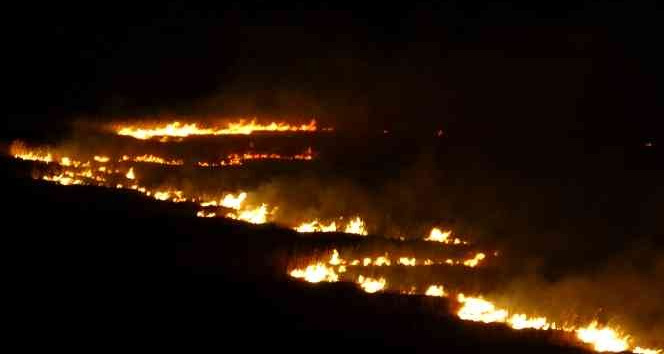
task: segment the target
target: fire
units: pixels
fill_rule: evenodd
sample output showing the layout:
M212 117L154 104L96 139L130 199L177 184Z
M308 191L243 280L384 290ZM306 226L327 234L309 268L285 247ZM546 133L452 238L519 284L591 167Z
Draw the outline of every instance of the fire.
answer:
M594 350L601 352L620 352L628 350L629 346L627 337L622 337L613 329L606 327L600 327L596 321L583 328L580 328L576 330L577 337L584 342L593 345Z
M633 353L638 354L658 354L662 352L662 350L659 350L644 348L638 346L633 349Z
M416 258L400 257L397 262L399 264L409 266L415 266L416 264Z
M123 155L120 162L129 161L140 162L160 164L169 165L183 165L184 163L183 161L178 159L168 160L164 158L149 154L146 154L138 156L132 157L127 155Z
M22 141L14 140L10 146L10 154L15 158L24 160L35 161L39 161L48 163L53 162L53 156L50 152L46 151L36 150L29 149Z
M467 244L467 242L462 240L458 238L450 238L452 231L450 230L441 231L439 228L434 227L430 232L429 236L424 239L426 241L441 242L441 243L458 245L459 244Z
M110 159L110 158L106 156L102 156L96 155L92 158L96 161L100 163L105 163L111 160Z
M228 123L226 127L221 128L219 127L205 128L199 127L197 123L185 124L176 121L165 125L149 127L130 126L118 127L116 131L117 135L130 136L137 139L145 140L155 137L186 137L194 135L247 135L256 131L285 132L289 131L294 132L310 132L317 131L316 121L312 120L308 124L296 125L281 122L279 123L273 122L269 124L258 124L255 119L248 122L243 120L233 123Z
M225 216L232 219L240 220L255 224L262 224L267 222L267 216L268 212L266 203L256 208L243 210L238 213L229 213Z
M466 320L487 323L498 322L505 323L508 315L507 310L497 309L492 303L481 298L473 297L467 297L463 294L459 294L457 298L458 302L464 305L459 310L457 314L461 319Z
M368 293L374 293L384 289L386 285L386 280L383 278L376 279L359 275L357 282L359 283L361 288Z
M309 222L304 222L297 226L293 228L296 231L301 233L322 232L337 232L337 225L334 221L327 225L316 219ZM350 220L344 229L344 233L363 235L363 236L368 234L365 222L359 217Z
M338 251L335 249L334 249L330 260L328 263L332 265L340 265L342 262L342 260L340 259Z
M474 258L464 261L464 265L473 268L471 267L476 267L480 262L486 258L486 255L483 253L477 253Z
M432 285L426 290L425 295L430 296L443 297L447 296L447 295L444 290L442 285Z
M130 167L129 171L126 173L125 177L128 179L134 180L136 178L135 175L133 168L134 167Z
M224 157L218 162L212 162L200 161L196 163L198 166L205 167L234 166L243 165L245 161L254 160L287 160L285 161L294 160L313 160L313 152L310 146L304 153L293 155L292 156L273 153L257 153L229 154L228 156Z
M220 205L224 207L239 210L242 204L246 198L248 193L242 192L235 197L233 194L228 194L220 201Z
M350 220L345 229L345 233L356 234L366 236L364 235L368 235L364 221L362 220L358 217L354 219Z
M329 267L322 263L316 263L318 264L308 266L304 269L295 269L290 272L291 277L303 279L308 282L317 283L322 281L331 282L336 282L340 279L338 275L333 268Z

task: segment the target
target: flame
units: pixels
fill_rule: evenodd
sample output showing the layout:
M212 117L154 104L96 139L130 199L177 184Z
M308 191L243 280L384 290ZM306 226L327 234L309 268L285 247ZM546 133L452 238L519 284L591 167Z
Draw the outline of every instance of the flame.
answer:
M126 173L125 177L128 179L134 180L135 178L135 174L133 170L133 167L130 167L129 171Z
M458 245L459 244L467 244L467 242L462 240L458 238L450 238L452 231L450 230L441 231L439 228L434 227L430 232L429 236L424 239L426 241L441 242L441 243Z
M105 163L109 161L110 159L110 158L106 156L102 156L96 155L92 158L96 161L100 163Z
M309 124L303 124L299 126L281 122L279 123L273 122L265 125L256 123L256 119L248 122L243 120L233 123L228 123L226 127L222 128L200 128L197 123L185 124L176 121L165 125L149 127L130 126L118 127L116 131L117 135L130 136L134 138L143 140L155 137L187 137L193 135L225 135L238 134L247 135L257 131L284 132L289 131L294 132L301 131L312 132L317 130L316 120L309 121Z
M10 148L10 154L15 158L31 161L39 161L48 163L53 162L53 156L50 152L46 151L28 149L28 147L21 140L16 140L11 143Z
M636 354L658 354L662 352L662 349L658 350L640 347L638 346L631 351Z
M416 264L416 258L400 257L397 262L399 264L409 266L415 266Z
M345 233L356 234L366 236L364 235L368 235L364 221L362 220L358 217L354 219L350 220L345 229Z
M304 222L297 226L293 228L296 231L301 233L322 232L337 232L337 226L334 221L327 225L323 224L319 220L315 219L315 220L308 222ZM345 233L364 235L368 234L365 223L360 217L356 217L348 222L344 230Z
M124 154L119 162L128 161L151 163L169 165L182 165L185 163L181 160L177 159L172 160L168 160L164 158L149 154L143 154L145 155L136 156L132 157Z
M228 213L226 216L232 219L240 220L255 224L264 224L267 220L267 216L268 212L266 203L256 208L243 210L238 213Z
M444 297L447 296L447 295L444 290L442 285L432 285L426 290L425 295L430 296Z
M464 265L473 268L471 267L476 267L480 262L486 258L486 255L483 253L477 253L474 258L470 259L467 260L463 262Z
M457 296L458 302L464 305L459 310L457 314L461 319L466 320L486 323L499 322L505 323L508 316L507 310L498 309L490 302L478 297L467 297L462 293Z
M600 327L596 321L593 321L590 325L576 330L577 337L584 342L593 345L594 350L601 352L619 352L626 351L629 347L627 337L622 337L614 330L608 327Z
M198 211L197 213L197 217L211 218L216 216L216 213L212 212Z
M224 198L220 201L220 205L224 207L233 209L238 210L240 209L242 204L246 198L248 193L242 192L237 195L237 197L232 194L228 194L224 196Z
M316 263L318 264L308 266L304 269L295 269L290 272L290 275L295 278L299 278L303 279L308 282L317 283L322 281L331 282L337 282L339 278L337 273L335 272L333 268L329 267L321 263Z
M368 293L374 293L384 289L387 281L383 278L376 279L359 275L357 282L358 282L363 290Z

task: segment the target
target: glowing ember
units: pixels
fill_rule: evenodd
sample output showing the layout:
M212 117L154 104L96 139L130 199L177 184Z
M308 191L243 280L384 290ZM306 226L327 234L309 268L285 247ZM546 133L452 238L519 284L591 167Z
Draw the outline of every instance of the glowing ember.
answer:
M627 337L622 337L613 329L606 327L600 327L596 321L586 327L577 329L576 332L578 338L585 343L591 344L596 351L603 352L619 352L626 351L629 347Z
M226 127L222 128L203 128L198 126L197 123L183 124L177 121L166 125L149 127L128 126L124 127L119 127L115 132L119 135L129 136L142 140L149 139L153 137L185 137L193 135L223 135L240 134L247 135L257 131L284 132L289 131L294 132L301 131L312 132L317 130L316 121L312 120L309 124L293 125L281 122L282 123L258 124L254 119L248 122L243 119L235 123L228 123Z
M374 293L384 289L387 281L383 278L376 279L368 277L365 278L364 276L360 275L357 281L365 292L370 293Z
M317 283L322 281L331 282L337 282L339 278L337 274L334 269L325 265L321 263L316 263L318 264L308 266L304 269L296 269L291 271L290 275L295 278L299 278L312 283Z
M442 285L432 285L426 290L425 295L430 296L442 297L447 296L447 295L444 290Z

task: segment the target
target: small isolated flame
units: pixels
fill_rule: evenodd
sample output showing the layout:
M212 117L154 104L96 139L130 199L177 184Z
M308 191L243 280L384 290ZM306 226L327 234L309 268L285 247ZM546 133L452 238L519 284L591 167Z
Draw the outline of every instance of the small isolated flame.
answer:
M627 337L622 337L614 330L608 327L600 327L596 321L593 321L590 325L576 330L577 337L584 342L593 345L594 350L601 352L620 352L625 351L629 348L628 339Z
M432 285L426 290L425 295L430 296L443 297L447 296L442 285Z
M370 293L374 293L383 290L386 284L386 280L383 278L376 279L359 275L359 276L357 281L365 292Z
M293 125L281 122L279 123L273 122L269 124L258 124L254 119L248 122L243 120L233 123L228 123L226 127L222 128L215 127L211 128L205 128L199 127L197 123L185 124L176 121L165 125L148 127L132 126L123 126L116 129L118 135L130 136L134 138L143 140L155 137L187 137L193 135L236 135L240 134L247 135L257 131L284 132L289 131L293 132L300 131L312 132L317 130L316 121L312 120L309 124Z
M130 167L129 171L126 173L125 177L128 179L134 180L136 178L135 175L133 168L134 167Z
M317 283L322 281L331 282L337 282L339 279L338 275L333 268L329 267L322 263L316 263L318 264L308 266L304 269L295 269L290 272L290 275L295 278L299 278L312 283Z

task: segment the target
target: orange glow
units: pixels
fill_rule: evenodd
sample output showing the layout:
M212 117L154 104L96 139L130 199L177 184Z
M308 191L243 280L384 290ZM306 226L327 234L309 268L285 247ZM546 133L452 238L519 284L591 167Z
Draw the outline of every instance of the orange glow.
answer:
M345 233L362 235L364 236L368 235L364 221L358 217L354 219L350 220L346 227L344 231Z
M268 213L267 206L266 204L262 204L262 205L256 208L243 210L238 213L229 213L225 216L232 219L240 220L255 224L262 224L266 222Z
M197 123L185 124L176 121L169 124L152 126L121 126L116 129L116 134L143 140L155 137L186 137L194 135L247 135L257 131L280 132L310 132L317 131L316 121L313 120L307 124L297 125L292 125L282 122L279 123L273 122L269 124L259 124L254 120L249 121L241 120L234 123L229 123L223 128L217 127L205 128L199 127Z
M477 253L474 258L466 260L463 264L466 266L471 267L476 267L480 262L486 258L485 254L483 253Z
M100 163L105 163L109 161L110 159L109 157L105 156L100 156L96 155L92 158L96 161Z

